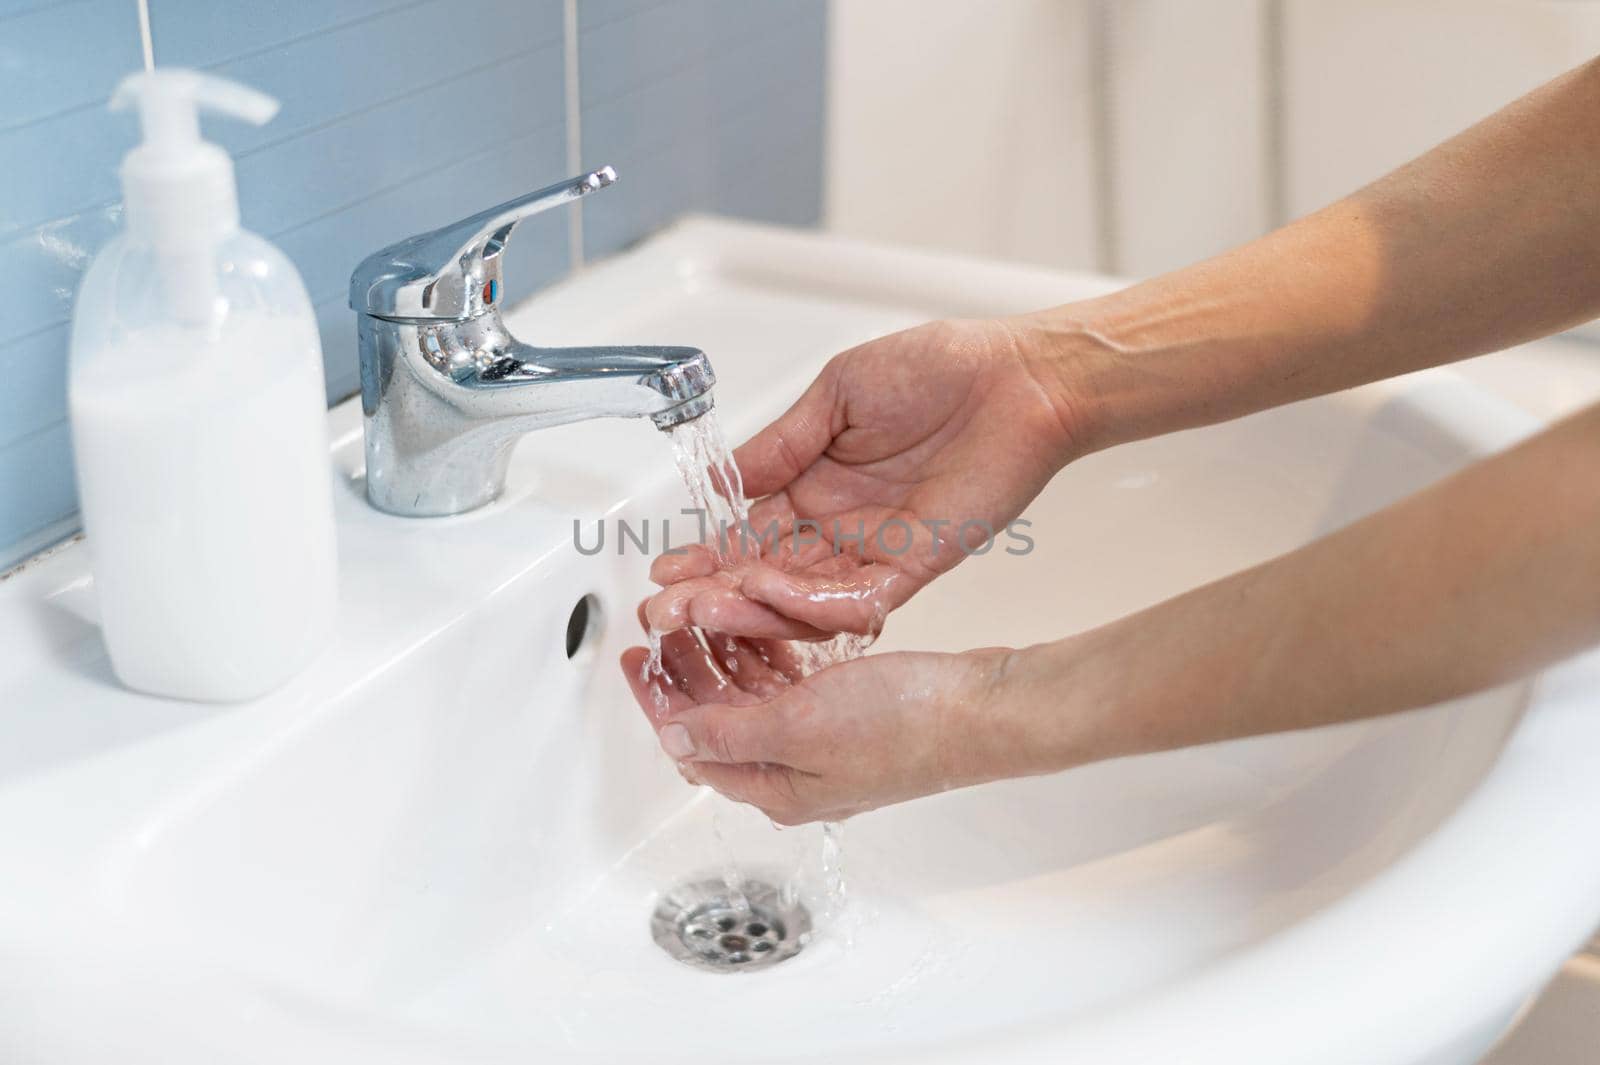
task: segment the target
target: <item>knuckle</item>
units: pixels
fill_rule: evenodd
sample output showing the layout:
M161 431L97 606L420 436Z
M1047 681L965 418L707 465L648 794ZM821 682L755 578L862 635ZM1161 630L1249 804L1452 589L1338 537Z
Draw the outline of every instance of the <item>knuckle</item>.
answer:
M722 725L708 723L703 733L704 749L718 761L728 763L735 762L735 746L726 727Z
M809 688L802 685L788 688L789 696L780 702L776 702L769 708L774 730L790 743L807 741L807 733L815 734L819 713L817 700Z
M786 767L769 767L764 776L763 801L760 805L764 813L777 824L791 826L805 823L811 819L809 804L801 794L795 773Z
M773 769L770 773L769 777L772 789L775 795L785 803L792 806L799 804L801 799L795 776L792 770L785 767Z

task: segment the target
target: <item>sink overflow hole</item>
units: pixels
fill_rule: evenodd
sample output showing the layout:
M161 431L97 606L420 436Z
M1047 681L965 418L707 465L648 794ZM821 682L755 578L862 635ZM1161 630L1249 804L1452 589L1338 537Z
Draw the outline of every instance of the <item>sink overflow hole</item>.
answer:
M567 623L565 637L565 653L569 660L575 658L587 642L591 633L598 629L599 605L597 597L591 593L580 598L571 611Z

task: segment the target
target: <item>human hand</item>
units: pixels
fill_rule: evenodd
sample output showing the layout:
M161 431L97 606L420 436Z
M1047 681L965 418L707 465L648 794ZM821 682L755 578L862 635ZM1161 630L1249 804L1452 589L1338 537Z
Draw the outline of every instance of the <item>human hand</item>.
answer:
M667 632L662 641L663 674L644 676L645 648L629 648L621 664L663 747L689 782L708 785L727 797L756 806L777 823L789 825L818 820L838 820L874 808L1023 771L1008 758L1002 746L1013 729L991 728L997 711L991 699L1008 652L994 649L955 654L897 653L854 659L802 678L792 645L779 640L754 640L706 632L704 645L690 629Z
M763 545L762 559L719 571L714 553L703 547L661 556L653 564L651 578L665 587L647 606L650 623L664 632L690 625L752 637L814 639L837 632L875 633L885 615L1010 524L1057 471L1080 452L1081 419L1058 364L1024 320L939 321L869 342L836 356L791 409L735 452L747 496L762 497L751 509L751 525L758 536L777 530L776 544Z

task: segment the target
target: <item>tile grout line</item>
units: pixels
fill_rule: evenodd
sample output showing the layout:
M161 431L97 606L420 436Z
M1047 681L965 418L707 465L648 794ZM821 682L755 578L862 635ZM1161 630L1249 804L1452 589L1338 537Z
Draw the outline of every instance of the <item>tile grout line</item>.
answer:
M1092 194L1097 222L1095 229L1095 267L1103 272L1116 275L1118 266L1118 225L1115 148L1116 111L1114 77L1116 35L1115 30L1116 13L1112 0L1098 0L1089 9L1091 105L1090 141L1094 165Z
M233 154L236 162L293 142L304 137L325 131L351 119L365 116L383 108L434 92L439 89L504 66L536 58L549 45L544 45L529 51L516 52L456 71L441 79L425 83L391 96L357 107L336 112L328 118L302 126L275 139L265 141Z
M626 19L634 18L670 3L672 0L650 0L650 2L634 10L615 13L609 16L591 20L589 25L591 29L607 26Z
M149 0L137 0L140 36L144 68L147 73L154 69L154 51L150 17Z
M615 89L608 95L588 101L589 105L597 108L607 106L651 89L659 83L684 74L703 64L719 52L740 48L766 37L775 37L788 31L806 21L804 12L799 16L773 27L761 27L729 38L703 52L694 54L648 76L643 80Z
M563 26L565 133L566 167L568 175L578 175L582 170L581 105L580 96L578 15L577 0L563 0ZM583 203L581 198L567 208L568 269L573 272L581 268L584 260Z
M0 127L0 135L10 135L37 125L72 117L86 111L105 106L105 99L92 99L87 101L73 104L64 109L37 115Z
M360 198L338 204L311 217L279 229L265 231L261 234L274 243L307 227L363 205L376 198L409 186L435 168L430 168L367 191ZM529 139L555 123L550 122L493 143L459 158L452 165L480 159L498 152L505 143Z
M1263 0L1261 11L1262 104L1264 123L1264 168L1267 230L1275 229L1287 223L1287 139L1285 97L1285 68L1284 13L1282 0Z
M23 6L0 15L0 25L42 13L51 9L67 6L62 0L41 0L33 6Z
M301 33L289 38L206 63L201 69L211 71L244 61L254 59L305 41L348 29L428 5L436 0L411 0L341 22L337 22Z

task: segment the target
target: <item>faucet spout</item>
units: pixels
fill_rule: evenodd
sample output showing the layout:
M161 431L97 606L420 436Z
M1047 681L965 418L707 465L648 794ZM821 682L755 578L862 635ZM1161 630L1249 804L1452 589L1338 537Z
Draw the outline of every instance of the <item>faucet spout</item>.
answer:
M663 431L712 409L715 377L708 359L698 348L677 346L640 346L541 348L518 344L510 354L482 368L467 386L482 391L486 408L502 401L509 417L540 417L539 427L593 417L650 417Z
M444 516L476 509L501 495L513 447L524 434L543 428L601 417L648 417L663 431L711 410L715 377L705 353L693 347L643 346L540 348L514 340L495 311L467 320L390 320L362 314L359 319L367 465L366 484L369 502L385 512L408 516Z

